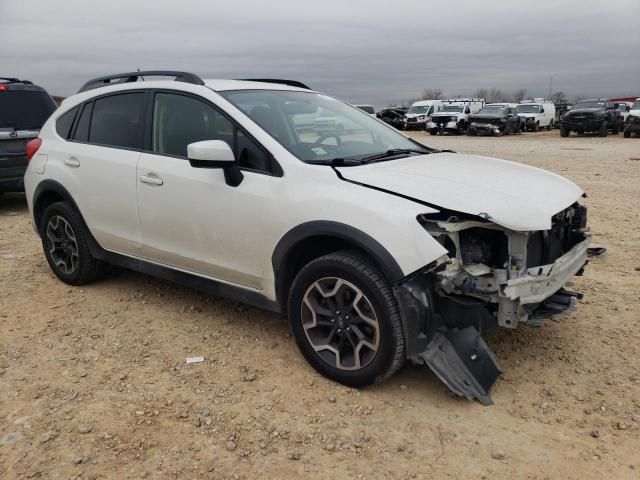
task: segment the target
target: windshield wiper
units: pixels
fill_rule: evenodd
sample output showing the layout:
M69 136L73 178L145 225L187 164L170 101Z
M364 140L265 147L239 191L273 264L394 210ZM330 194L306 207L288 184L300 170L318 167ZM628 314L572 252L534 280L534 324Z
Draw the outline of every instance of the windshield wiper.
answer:
M332 158L334 159L320 160L322 159L312 160L306 160L305 163L316 165L341 166L349 166L360 165L364 162L362 160L353 158Z
M409 149L403 149L397 148L395 149L390 149L385 152L380 153L364 157L361 160L364 162L370 162L396 156L398 155L415 153L420 154L427 154L432 152L427 150Z

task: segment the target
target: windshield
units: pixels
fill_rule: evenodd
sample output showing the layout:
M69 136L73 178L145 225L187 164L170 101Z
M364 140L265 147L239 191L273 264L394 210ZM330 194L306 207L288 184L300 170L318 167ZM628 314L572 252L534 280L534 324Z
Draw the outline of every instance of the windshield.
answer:
M446 112L462 112L463 110L463 106L459 105L445 105L441 111Z
M427 113L430 107L429 105L424 105L426 106L411 106L411 107L407 113L412 114L423 114Z
M17 130L36 129L40 129L48 117L56 109L55 105L49 96L45 93L41 91L9 90L2 90L0 93L0 128L13 128Z
M489 106L481 109L478 114L502 115L504 115L505 111L505 107L493 106Z
M631 110L640 110L640 101L637 101L631 106Z
M218 93L241 110L295 156L304 162L328 163L336 159L348 159L359 160L393 150L416 150L422 153L430 153L431 150L409 139L392 128L354 107L326 95L310 92L264 90L219 91Z
M516 108L516 112L519 113L538 113L539 111L539 106L537 105L517 105Z
M575 104L574 109L596 108L603 108L605 107L605 103L601 101L591 100L588 100L584 101L580 101Z

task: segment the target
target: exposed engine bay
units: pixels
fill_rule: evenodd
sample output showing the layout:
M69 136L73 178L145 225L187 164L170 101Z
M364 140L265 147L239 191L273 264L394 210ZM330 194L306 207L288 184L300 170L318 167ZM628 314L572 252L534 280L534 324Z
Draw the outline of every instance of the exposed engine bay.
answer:
M551 229L542 231L512 231L483 218L445 214L424 215L417 219L429 233L447 249L448 254L398 286L396 292L406 322L418 331L409 334L408 357L417 362L426 363L456 393L470 399L475 398L484 404L490 404L489 390L501 372L493 354L481 337L481 333L497 326L512 329L521 323L539 326L546 317L572 309L580 294L564 288L571 277L581 274L587 262L587 251L590 241L586 224L586 207L576 203L553 216Z

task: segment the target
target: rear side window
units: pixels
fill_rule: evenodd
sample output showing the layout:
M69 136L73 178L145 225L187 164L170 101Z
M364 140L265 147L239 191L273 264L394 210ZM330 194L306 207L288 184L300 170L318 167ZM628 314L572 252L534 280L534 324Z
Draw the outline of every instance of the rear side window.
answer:
M89 143L132 149L141 149L143 142L143 125L145 97L145 92L113 95L95 100L89 130Z
M52 99L45 92L41 91L12 90L10 86L8 90L0 90L0 128L8 127L12 127L18 130L37 130L41 128L44 123L56 107Z
M75 107L58 118L56 122L56 128L58 135L65 139L69 138L69 133L70 135L72 125L76 115L79 109L79 105Z

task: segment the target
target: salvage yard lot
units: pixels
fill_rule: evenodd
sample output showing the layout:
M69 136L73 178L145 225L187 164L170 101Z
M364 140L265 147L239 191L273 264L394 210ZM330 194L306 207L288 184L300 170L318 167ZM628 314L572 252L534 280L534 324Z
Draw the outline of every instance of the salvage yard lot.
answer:
M53 278L32 228L23 195L6 195L0 198L0 478L121 478L385 478L640 479L640 139L584 137L559 138L558 130L496 138L432 137L418 131L410 134L433 147L509 159L555 171L585 188L594 245L608 248L606 255L592 259L583 277L576 278L574 288L586 294L577 311L557 321L548 320L541 329L524 326L513 332L499 331L487 338L505 372L492 392L495 405L488 408L453 396L426 368L409 366L384 383L357 392L321 378L298 353L284 320L275 315L124 270L112 270L102 282L74 289ZM204 363L185 364L186 356L204 355Z

